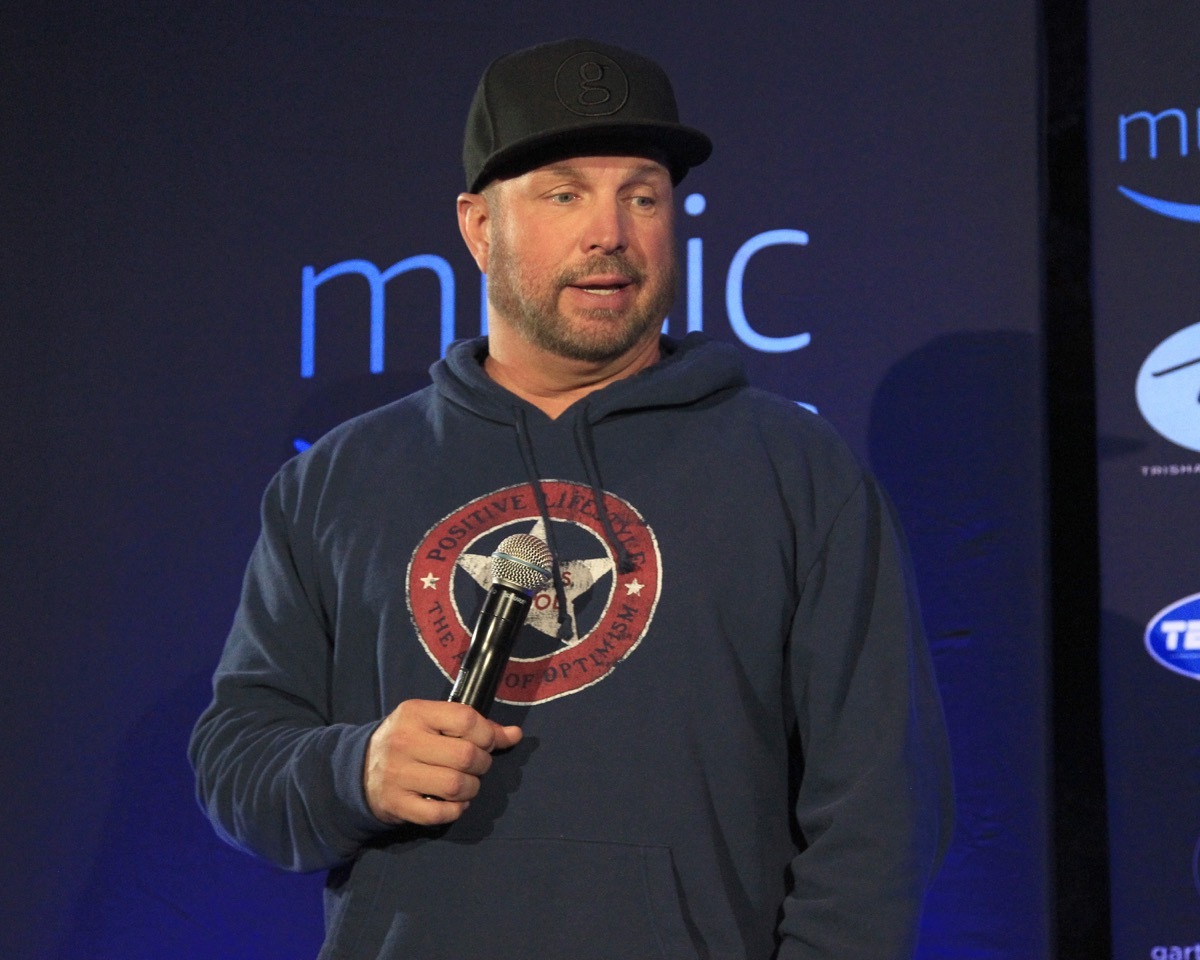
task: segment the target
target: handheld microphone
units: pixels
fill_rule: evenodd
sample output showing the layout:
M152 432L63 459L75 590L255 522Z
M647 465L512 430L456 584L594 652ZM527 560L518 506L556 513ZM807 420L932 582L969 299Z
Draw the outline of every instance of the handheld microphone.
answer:
M529 534L515 534L504 539L492 556L493 581L477 620L469 647L447 700L467 704L486 716L494 700L496 691L518 633L526 618L533 594L539 591L550 581L553 560L549 548L540 538Z

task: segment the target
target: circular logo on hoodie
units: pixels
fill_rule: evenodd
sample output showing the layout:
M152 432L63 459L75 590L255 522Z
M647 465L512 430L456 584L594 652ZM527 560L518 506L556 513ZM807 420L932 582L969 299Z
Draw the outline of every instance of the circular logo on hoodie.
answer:
M580 691L604 678L638 646L650 626L661 591L661 556L653 530L628 502L606 491L600 504L589 487L567 481L541 481L551 530L547 530L531 485L521 484L486 494L452 512L429 530L412 554L406 577L409 610L424 648L450 682L457 676L479 611L492 581L492 555L503 538L518 533L534 534L552 546L563 589L560 596L553 583L532 598L530 610L497 690L496 699L511 704L537 704ZM620 572L617 543L632 561L632 571Z

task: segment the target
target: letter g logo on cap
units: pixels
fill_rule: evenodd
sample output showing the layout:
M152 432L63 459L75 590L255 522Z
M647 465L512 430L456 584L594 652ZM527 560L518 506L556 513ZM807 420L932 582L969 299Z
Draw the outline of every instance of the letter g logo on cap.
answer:
M561 103L570 111L581 116L595 117L612 115L620 110L628 100L629 89L627 76L620 66L610 57L596 52L581 52L566 59L558 69L555 79L555 91Z

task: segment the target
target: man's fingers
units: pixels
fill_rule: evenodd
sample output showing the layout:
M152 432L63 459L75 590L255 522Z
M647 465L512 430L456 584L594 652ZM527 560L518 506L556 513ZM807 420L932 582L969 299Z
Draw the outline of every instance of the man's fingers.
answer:
M511 748L521 741L523 737L523 732L519 726L503 726L493 723L494 735L492 750L503 750Z
M522 733L518 726L503 726L487 719L466 705L441 701L410 700L399 705L376 730L368 746L364 782L368 803L376 816L388 822L407 821L427 825L447 823L457 819L480 790L480 778L492 767L492 751L508 749L520 741Z
M503 726L484 717L473 708L463 704L446 702L423 702L431 705L423 716L431 728L445 736L465 740L486 751L506 749L520 741L522 734L518 726Z
M478 777L487 772L492 764L492 756L488 751L469 740L444 735L421 740L411 753L413 759L435 768L443 768L452 773L468 774Z
M469 806L468 802L453 802L431 795L412 795L399 800L396 806L396 813L400 821L425 826L436 826L452 823L459 819Z

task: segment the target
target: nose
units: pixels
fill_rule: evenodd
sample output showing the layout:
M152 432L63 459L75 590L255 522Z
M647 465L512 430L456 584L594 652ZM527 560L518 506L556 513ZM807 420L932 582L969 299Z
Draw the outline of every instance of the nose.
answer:
M613 254L624 250L628 243L628 213L616 198L597 200L590 211L583 238L584 253L596 253Z

